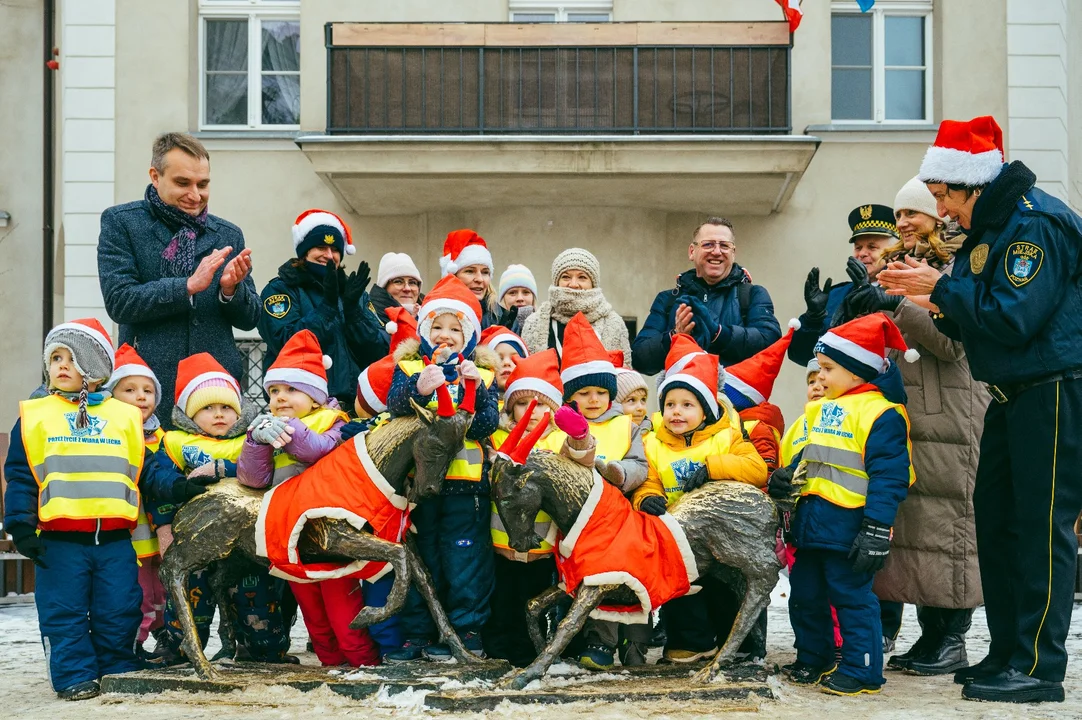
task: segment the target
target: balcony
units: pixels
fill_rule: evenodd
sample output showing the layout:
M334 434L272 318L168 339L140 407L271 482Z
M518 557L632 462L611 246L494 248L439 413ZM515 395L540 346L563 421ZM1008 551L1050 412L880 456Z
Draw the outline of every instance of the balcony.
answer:
M819 145L816 137L790 135L790 38L786 22L745 23L630 23L538 25L494 24L378 24L334 23L327 25L327 132L300 136L296 140L319 174L357 214L413 214L434 211L531 205L633 207L677 211L762 215L782 211Z

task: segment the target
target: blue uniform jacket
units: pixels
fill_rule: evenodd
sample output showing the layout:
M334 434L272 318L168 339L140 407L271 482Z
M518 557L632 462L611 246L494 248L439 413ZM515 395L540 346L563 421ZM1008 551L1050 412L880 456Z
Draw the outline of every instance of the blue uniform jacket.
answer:
M833 285L829 293L824 320L814 322L809 319L807 313L802 314L799 318L801 324L800 328L795 330L787 353L789 359L805 367L814 356L814 348L820 338L829 328L831 320L852 288L852 282L844 282L837 285Z
M1021 162L1015 162L1004 169L976 201L969 235L956 256L953 274L940 279L930 297L946 317L935 320L938 330L963 343L973 378L992 384L1024 383L1082 366L1082 219L1059 200L1033 186L1036 178Z
M4 497L4 525L10 534L12 526L21 525L34 529L38 526L38 502L39 488L29 466L22 439L20 418L11 430L9 449L4 468L4 473L7 486ZM143 467L138 483L145 508L153 507L159 501L172 501L172 488L174 483L184 478L170 464L164 466L157 462L154 455L146 448Z
M873 424L865 449L865 469L870 478L865 508L844 508L815 495L801 497L797 504L792 523L793 540L797 548L813 548L848 551L860 530L862 519L866 517L887 526L893 526L898 507L908 494L910 458L907 423L901 413L893 410L883 413ZM900 370L891 361L888 369L871 383L880 389L886 399L895 403L906 403L906 398ZM793 462L793 469L801 461L802 451Z
M690 295L701 299L721 327L721 331L706 350L718 356L723 365L735 364L756 354L780 338L781 332L769 293L764 287L753 284L741 266L735 263L728 277L712 286L707 284L697 277L694 269L682 273L678 278L676 288L660 292L653 302L648 318L632 344L632 365L636 371L646 375L653 375L663 370L669 349L677 304L681 297ZM741 315L737 285L752 284L745 322Z
M388 399L388 408L392 417L397 417L413 415L414 411L408 400L412 398L414 402L423 407L433 400L433 394L421 395L417 389L417 375L409 376L401 368L396 366ZM498 429L499 415L497 393L489 390L482 381L478 385L474 419L465 438L484 443ZM490 465L486 452L482 452L483 461L481 482L461 480L443 480L441 495L465 494L470 495L490 495L490 486L488 478Z

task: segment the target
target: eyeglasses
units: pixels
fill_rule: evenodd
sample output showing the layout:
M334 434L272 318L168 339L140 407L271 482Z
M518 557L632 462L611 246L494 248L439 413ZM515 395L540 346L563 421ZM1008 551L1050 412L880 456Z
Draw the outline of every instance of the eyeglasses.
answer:
M712 252L716 250L719 250L723 252L732 252L735 248L735 243L728 241L708 241L704 242L694 243L705 252Z
M401 277L393 279L387 284L398 287L420 288L420 284L415 278Z

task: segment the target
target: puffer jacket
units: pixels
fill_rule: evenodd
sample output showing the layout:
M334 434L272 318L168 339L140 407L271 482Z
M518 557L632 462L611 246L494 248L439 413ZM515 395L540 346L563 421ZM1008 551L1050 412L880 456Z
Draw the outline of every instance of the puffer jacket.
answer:
M972 500L984 416L990 397L982 385L972 378L962 344L939 333L927 311L905 300L894 313L894 321L902 331L908 345L918 350L922 357L915 363L899 362L908 399L907 410L910 419L913 459L917 480L897 513L891 550L885 568L876 575L874 590L880 599L941 608L974 608L983 601L978 564Z

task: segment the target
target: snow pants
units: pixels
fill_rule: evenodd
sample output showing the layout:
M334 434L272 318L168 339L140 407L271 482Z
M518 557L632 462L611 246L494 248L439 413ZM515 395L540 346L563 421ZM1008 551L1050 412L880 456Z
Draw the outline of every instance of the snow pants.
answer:
M382 623L377 623L369 627L368 631L372 639L377 643L381 655L401 646L403 642L401 633L399 615L395 614ZM393 584L394 575L393 571L373 583L362 581L362 595L367 606L384 607Z
M314 583L290 583L290 587L299 606L316 655L323 666L336 666L346 664L354 667L379 665L380 659L379 652L367 629L353 629L349 625L365 606L360 582L354 578L336 578Z
M529 635L526 608L527 602L556 583L556 568L554 558L550 555L528 562L519 562L494 554L495 587L491 600L491 614L483 632L484 652L490 657L507 660L517 667L524 667L530 664L537 655Z
M139 628L136 640L137 644L142 645L153 631L163 626L164 618L164 610L166 598L166 592L159 576L161 561L161 555L155 555L140 559L138 571L138 580L143 596L141 608L143 616Z

